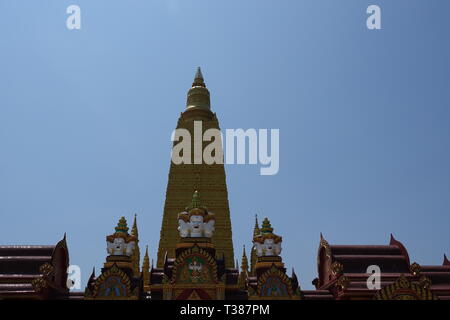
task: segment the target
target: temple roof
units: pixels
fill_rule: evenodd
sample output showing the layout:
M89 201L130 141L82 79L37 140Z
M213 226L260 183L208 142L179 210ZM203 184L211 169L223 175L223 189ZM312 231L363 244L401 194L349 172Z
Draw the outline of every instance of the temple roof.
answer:
M55 245L4 245L0 246L0 298L40 298L42 294L53 292L53 294L64 294L69 292L66 286L67 273L65 272L68 265L68 255L65 237ZM57 268L64 268L63 272L58 272L59 278L47 277L44 265L56 271ZM50 289L41 293L33 283L37 281L47 281Z
M325 290L332 290L344 278L346 282L344 291L346 295L366 296L370 297L374 291L367 288L367 279L371 274L367 273L367 268L373 265L378 266L381 271L381 288L385 287L394 283L399 277L403 276L413 283L418 283L425 278L430 280L430 290L441 299L450 299L450 265L446 265L445 257L443 266L421 266L416 263L411 264L408 253L404 245L392 236L388 245L339 245L329 244L321 234L321 239L318 254L318 267L319 277L313 281L318 291ZM304 294L313 298L314 293L306 292Z
M21 246L16 246L0 246L0 277L10 274L21 274L25 275L30 274L35 275L39 275L39 267L46 262L51 262L53 253L56 247L57 246L29 246L25 245Z
M325 249L327 253L330 257L332 262L337 262L342 264L344 272L349 273L361 273L365 274L368 266L377 264L384 273L410 273L410 267L409 256L404 246L391 235L391 240L389 245L330 245L322 236L321 241L321 248Z

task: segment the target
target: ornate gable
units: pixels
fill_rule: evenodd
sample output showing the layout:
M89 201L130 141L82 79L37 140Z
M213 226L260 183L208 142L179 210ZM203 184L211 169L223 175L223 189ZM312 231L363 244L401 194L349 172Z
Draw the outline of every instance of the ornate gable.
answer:
M294 292L292 288L292 281L283 271L278 268L273 264L270 269L266 270L258 279L256 292L252 292L252 296L248 297L251 299L265 299L274 300L281 299L279 300L299 299L300 297L297 292ZM249 294L251 291L249 289Z
M437 300L437 297L430 291L429 286L429 281L425 278L422 279L419 284L413 283L407 279L403 274L396 281L396 282L390 285L384 287L378 291L374 298L376 300Z
M136 292L131 292L131 283L130 279L127 274L120 269L115 263L113 266L101 274L96 280L91 294L86 295L87 298L102 299L109 299L107 300L116 299L120 300L127 299L138 299Z
M214 258L206 251L195 245L194 246L186 250L178 256L175 262L171 280L171 284L191 284L195 285L204 284L214 284L218 283L217 274L217 264Z

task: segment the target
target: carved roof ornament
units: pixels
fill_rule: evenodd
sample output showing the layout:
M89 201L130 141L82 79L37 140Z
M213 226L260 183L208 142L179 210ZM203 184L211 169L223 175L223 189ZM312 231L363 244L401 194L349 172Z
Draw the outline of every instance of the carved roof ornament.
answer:
M335 277L338 277L342 275L343 274L343 270L344 268L342 264L336 261L332 263L331 268L332 272Z
M390 243L388 243L392 246L396 246L400 249L402 253L406 258L407 263L408 265L410 264L410 260L409 255L406 248L405 247L402 243L394 238L393 234L391 234L390 239Z
M129 228L128 228L126 219L123 217L121 217L118 224L115 228L115 233L106 237L107 245L107 250L110 255L121 255L132 256L137 241L137 237L128 233Z
M384 287L378 291L374 298L376 300L437 300L437 297L430 291L429 287L431 283L430 280L425 277L422 277L418 284L412 282L403 274L392 284Z
M271 268L264 272L258 280L256 292L249 288L249 296L253 295L257 295L261 298L266 298L275 299L279 298L284 299L291 297L292 298L296 295L292 287L292 282L290 278L282 271L273 264L272 264ZM295 298L299 299L299 296L295 297Z
M331 257L332 255L330 246L328 242L324 237L322 233L320 233L320 240L318 249L317 254L317 261L316 259L318 273L320 276L322 266L321 255L322 249L324 253L326 260L330 261L331 264ZM315 283L319 284L319 281L325 280L323 279L319 280L319 278L317 278L317 282ZM324 284L321 282L320 285Z
M127 274L120 269L115 263L113 266L100 275L98 279L96 279L92 293L92 298L119 299L124 299L133 298L133 296L136 292L131 292L131 283L130 279Z
M282 237L277 235L273 233L273 229L268 218L265 218L262 224L259 235L254 236L253 243L255 247L256 253L258 257L267 256L279 256L281 252L282 248L281 247Z
M46 288L48 288L48 284L47 280L42 277L38 277L31 282L32 286L35 291L35 292L40 293Z
M342 275L337 279L336 284L339 288L340 287L341 290L345 290L348 286L350 283L350 281L348 277Z
M411 274L413 274L415 276L420 275L421 269L420 265L418 263L414 262L415 263L411 264L410 268Z
M218 283L217 272L217 264L215 259L206 251L196 245L182 252L177 258L174 263L171 280L168 277L167 281L173 284L178 282L188 284L188 283L195 284L214 283Z
M204 237L211 238L215 228L215 215L208 211L207 207L206 207L201 204L200 197L198 191L195 191L191 200L191 204L186 207L184 212L178 213L178 219L179 225L178 230L182 238L191 237Z
M136 239L135 235L130 235L128 232L129 228L128 228L126 219L122 216L119 221L117 226L115 228L115 233L106 237L107 241L111 241L110 242L116 238L123 238L126 242L135 241Z
M327 257L327 258L331 258L331 249L329 244L327 240L324 238L322 233L320 233L320 238L319 251L323 248L325 249L325 253Z
M432 284L430 279L429 278L425 276L421 276L419 280L419 285L423 288L427 289L431 287L431 283Z
M274 243L281 243L282 241L282 237L277 235L273 233L273 229L268 218L265 218L262 224L262 226L260 230L260 234L253 237L254 242L263 243L267 239L272 239Z
M37 278L32 280L31 284L36 293L41 293L44 289L49 287L49 282L51 282L50 278L54 273L54 266L49 263L43 263L39 268L39 272L41 276Z
M54 268L51 264L47 263L45 263L39 267L39 272L45 277L50 277L54 272Z

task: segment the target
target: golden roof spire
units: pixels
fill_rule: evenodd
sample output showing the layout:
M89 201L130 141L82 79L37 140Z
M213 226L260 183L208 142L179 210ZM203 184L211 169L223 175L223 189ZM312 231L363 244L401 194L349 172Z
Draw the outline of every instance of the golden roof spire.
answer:
M149 285L150 283L150 274L149 276L150 265L148 251L148 246L147 244L143 261L142 268L142 274L144 282L144 286Z
M245 271L248 272L248 260L246 255L245 246L244 244L243 249L243 254L241 264L241 271Z
M150 267L149 257L148 252L148 246L147 244L146 249L143 261L143 269L149 269Z
M241 263L241 271L239 275L238 283L240 287L240 288L245 289L248 277L249 270L248 269L248 260L246 255L245 246L244 244L243 249L243 253Z
M210 109L210 95L209 91L206 87L202 73L200 67L198 67L196 72L192 86L189 90L187 96L187 101L186 108L188 109L193 108Z
M255 268L257 260L257 256L255 246L252 246L250 254L250 272L253 276L254 274ZM255 216L255 224L253 232L253 238L260 235L261 231L259 226L258 217L256 213Z
M260 230L259 225L257 214L255 214L255 224L254 229L253 236L256 236L260 234Z
M133 271L134 274L137 278L140 274L140 255L139 242L138 235L137 218L137 214L135 214L134 219L133 226L131 231L131 235L136 237L136 243L135 248L132 255Z
M202 68L198 67L194 78L194 83L193 81L192 87L199 86L206 87L204 81L203 75L202 74L201 69Z
M133 235L137 237L135 238L138 238L138 234L137 221L137 214L135 214L134 219L133 225L131 233Z

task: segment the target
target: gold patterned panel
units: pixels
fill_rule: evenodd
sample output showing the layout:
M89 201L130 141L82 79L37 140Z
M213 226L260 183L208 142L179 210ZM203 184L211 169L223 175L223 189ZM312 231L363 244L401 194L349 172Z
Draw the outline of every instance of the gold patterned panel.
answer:
M291 279L281 270L274 265L266 271L259 277L256 292L249 290L249 299L254 300L260 299L261 300L267 299L270 300L283 300L300 299L300 296L295 292L293 292Z
M178 256L174 264L172 275L171 283L191 285L214 284L218 283L217 274L217 265L215 259L206 251L200 248L196 244L191 248L186 250Z
M130 279L127 274L120 269L115 263L111 268L102 273L99 277L95 282L92 292L86 291L86 299L95 299L118 300L123 300L138 299L138 294L137 290L131 291L131 283Z
M374 298L374 299L379 300L437 300L438 298L430 291L429 287L430 281L423 278L420 282L420 284L415 284L410 281L403 275L401 275L394 284L386 286L378 291Z

